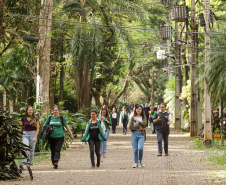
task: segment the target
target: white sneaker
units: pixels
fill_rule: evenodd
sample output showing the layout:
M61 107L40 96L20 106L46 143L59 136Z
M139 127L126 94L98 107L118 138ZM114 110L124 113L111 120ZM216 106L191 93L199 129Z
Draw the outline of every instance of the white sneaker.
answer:
M103 158L107 157L106 156L106 154L103 154Z
M138 168L138 164L136 163L134 163L133 168Z
M141 160L140 163L141 167L144 167L145 166L143 162Z

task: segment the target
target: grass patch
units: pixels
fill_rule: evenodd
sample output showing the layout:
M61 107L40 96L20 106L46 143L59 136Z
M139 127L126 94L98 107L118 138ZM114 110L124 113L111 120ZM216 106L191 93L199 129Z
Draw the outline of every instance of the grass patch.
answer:
M41 153L39 155L35 156L34 155L33 164L36 164L42 161L46 160L50 160L51 154L49 153L43 153L45 154Z
M224 166L226 165L226 145L224 144L223 146L215 143L215 145L212 145L208 147L203 146L203 138L193 138L194 142L196 143L195 148L195 149L199 149L209 153L214 153L219 154L221 155L214 156L210 156L207 160L213 163L215 163L219 165Z

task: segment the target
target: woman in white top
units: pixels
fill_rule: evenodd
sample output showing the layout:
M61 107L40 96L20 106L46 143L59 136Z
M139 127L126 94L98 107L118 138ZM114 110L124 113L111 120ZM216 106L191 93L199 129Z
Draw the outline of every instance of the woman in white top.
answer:
M118 114L116 108L114 107L112 111L111 117L112 123L112 134L115 134L116 127L118 123Z
M131 138L133 151L134 157L134 162L133 168L137 168L138 166L138 159L141 166L142 167L144 167L144 165L142 161L143 159L143 148L146 135L145 129L147 125L146 124L146 117L144 116L144 112L142 107L141 105L137 105L134 112L134 116L130 118L129 125L130 130L132 131L132 135ZM139 155L138 157L138 153L139 151Z

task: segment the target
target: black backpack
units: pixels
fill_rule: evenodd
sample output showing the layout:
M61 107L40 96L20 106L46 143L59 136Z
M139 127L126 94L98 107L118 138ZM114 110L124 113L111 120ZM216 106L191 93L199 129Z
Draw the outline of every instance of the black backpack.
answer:
M52 116L49 116L49 121L46 126L45 124L43 127L43 129L41 135L42 138L44 138L48 139L50 136L50 129L53 128L49 125L50 123L50 121ZM63 126L63 117L64 116L60 115L60 119ZM64 131L64 128L63 129Z

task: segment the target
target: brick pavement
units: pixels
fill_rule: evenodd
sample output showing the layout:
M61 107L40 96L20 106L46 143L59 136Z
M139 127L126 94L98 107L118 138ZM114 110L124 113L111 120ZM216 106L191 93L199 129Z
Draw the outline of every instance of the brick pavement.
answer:
M34 181L30 181L27 170L24 172L24 176L18 180L0 182L0 184L18 185L20 184L27 185L25 184L60 185L66 184L97 185L108 184L137 185L135 184L144 185L167 184L171 185L198 184L226 184L226 168L208 165L204 163L202 159L207 158L210 154L199 150L193 149L194 143L190 138L172 129L169 139L169 156L157 157L157 144L156 135L150 134L150 128L147 128L147 140L144 146L144 159L145 167L133 169L133 155L130 138L131 138L131 133L128 129L128 133L126 136L122 135L122 127L118 126L116 134L110 134L108 142L107 157L102 159L101 165L99 168L91 169L88 145L84 144L82 149L78 147L68 151L64 151L60 161L58 169L52 169L50 160L43 161L33 166Z

